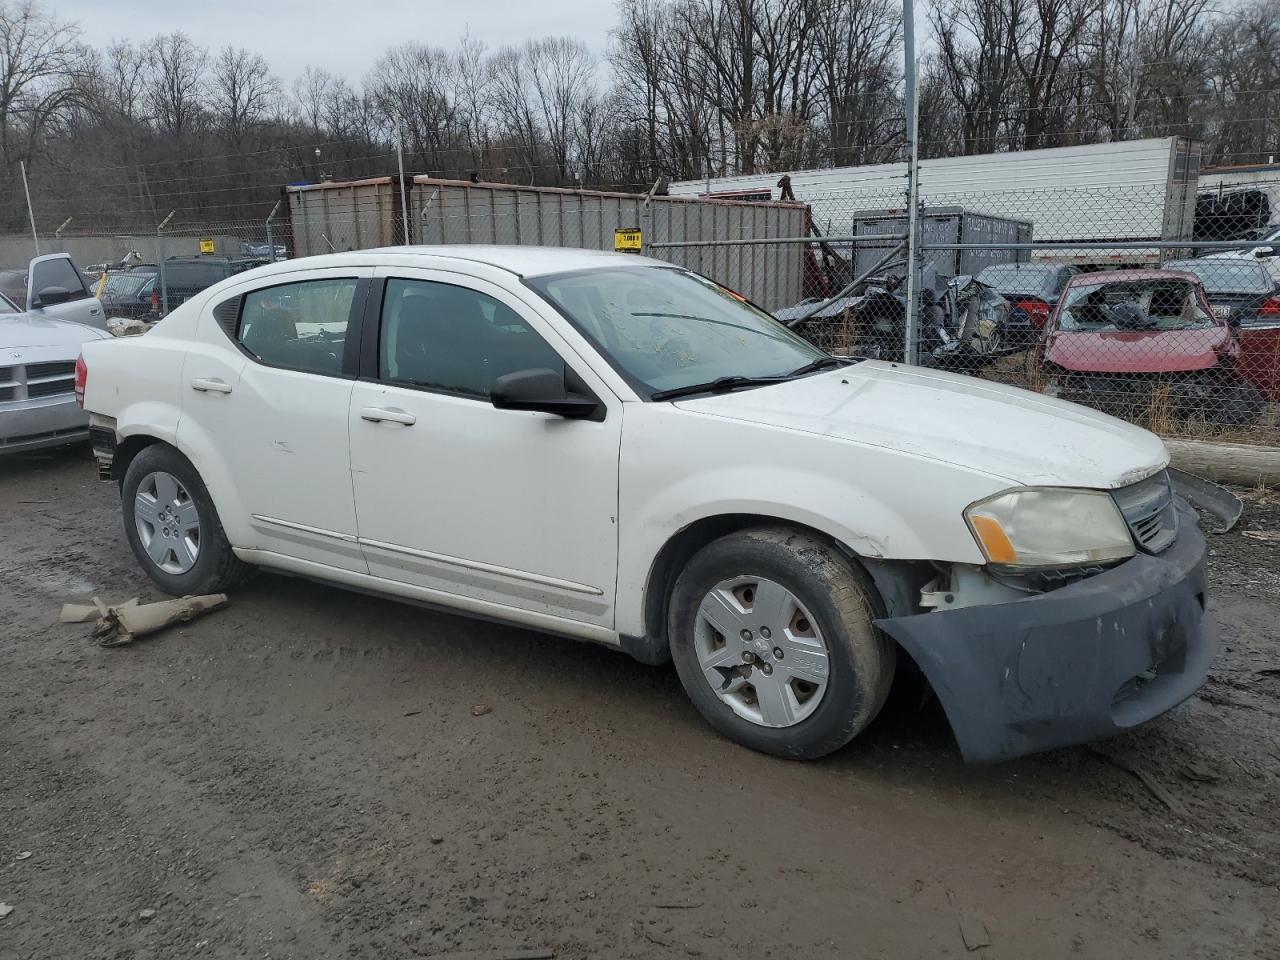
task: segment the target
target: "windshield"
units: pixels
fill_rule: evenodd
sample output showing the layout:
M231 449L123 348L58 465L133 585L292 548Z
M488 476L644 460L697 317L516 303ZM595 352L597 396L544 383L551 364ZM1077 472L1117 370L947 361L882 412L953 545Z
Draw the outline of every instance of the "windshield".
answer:
M532 278L528 284L553 303L632 383L652 393L696 385L727 377L781 377L827 355L727 289L677 268L605 268Z
M1215 319L1204 309L1195 284L1174 279L1155 279L1117 282L1080 286L1067 290L1059 320L1059 328L1065 331L1143 330L1168 330L1201 328L1215 325Z
M1165 268L1193 273L1199 278L1208 293L1266 293L1271 291L1274 283L1267 269L1259 264L1240 261L1230 262L1207 260L1187 260L1167 263Z
M165 264L164 273L166 285L178 285L202 289L212 285L231 275L232 271L226 261L212 262L170 261Z
M144 286L149 285L153 278L153 274L138 274L128 273L108 275L103 290L103 296L126 297L138 294Z
M1039 291L1045 288L1052 288L1055 268L1028 264L999 264L984 268L977 276L978 280L1002 293L1023 293Z

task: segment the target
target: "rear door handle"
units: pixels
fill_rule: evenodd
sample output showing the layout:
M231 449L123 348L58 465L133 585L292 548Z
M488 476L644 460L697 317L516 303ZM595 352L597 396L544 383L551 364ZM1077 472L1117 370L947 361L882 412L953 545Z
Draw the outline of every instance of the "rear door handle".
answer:
M361 418L370 422L393 422L408 426L416 424L416 416L396 408L364 407L361 411Z
M223 380L216 378L196 378L191 381L192 388L200 392L213 392L217 393L228 394L232 392L232 387Z

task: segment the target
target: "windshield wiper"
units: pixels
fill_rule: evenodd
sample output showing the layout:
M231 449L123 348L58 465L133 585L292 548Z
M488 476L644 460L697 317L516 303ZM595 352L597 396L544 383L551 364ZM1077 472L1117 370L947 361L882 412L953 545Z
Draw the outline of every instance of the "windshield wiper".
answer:
M784 382L790 378L785 376L755 377L733 375L721 377L715 380L703 383L694 384L657 391L650 396L651 401L660 401L703 393L714 393L727 392L742 387L758 386Z
M822 356L796 369L785 375L788 379L800 376L823 369L830 366L843 366L850 365L856 361L852 358L843 358L832 356Z
M658 391L652 394L650 400L659 401L702 393L714 393L725 392L742 387L759 386L786 382L800 376L831 366L846 366L857 361L853 358L839 358L831 356L825 356L816 359L786 374L770 376L748 376L734 375L721 377L716 380Z

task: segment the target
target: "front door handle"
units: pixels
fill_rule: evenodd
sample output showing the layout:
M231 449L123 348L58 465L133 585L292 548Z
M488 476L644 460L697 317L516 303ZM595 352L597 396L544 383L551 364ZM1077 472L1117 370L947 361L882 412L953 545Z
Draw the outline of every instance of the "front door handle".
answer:
M397 408L364 407L361 411L361 418L370 422L380 422L384 421L398 423L406 426L410 426L416 423L416 416Z
M191 381L192 388L200 392L209 392L227 394L232 393L232 387L223 380L216 378L196 378Z

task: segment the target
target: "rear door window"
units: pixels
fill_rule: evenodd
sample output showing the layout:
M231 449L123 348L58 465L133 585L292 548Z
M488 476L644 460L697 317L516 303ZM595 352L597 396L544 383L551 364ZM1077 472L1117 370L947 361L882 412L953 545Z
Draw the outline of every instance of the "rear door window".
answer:
M353 278L333 278L284 284L256 290L245 295L235 336L244 349L264 364L288 369L340 376L352 305L358 282Z

